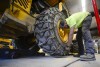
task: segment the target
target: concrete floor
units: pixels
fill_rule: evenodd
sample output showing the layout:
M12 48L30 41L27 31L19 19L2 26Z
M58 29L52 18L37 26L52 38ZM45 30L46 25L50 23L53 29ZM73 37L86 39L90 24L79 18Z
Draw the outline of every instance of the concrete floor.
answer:
M100 54L98 55L97 53L96 57L96 61L80 61L79 58L76 58L72 56L67 56L63 58L54 58L49 56L43 57L31 57L27 58L13 59L7 59L3 60L5 59L1 60L0 61L0 67L100 67Z

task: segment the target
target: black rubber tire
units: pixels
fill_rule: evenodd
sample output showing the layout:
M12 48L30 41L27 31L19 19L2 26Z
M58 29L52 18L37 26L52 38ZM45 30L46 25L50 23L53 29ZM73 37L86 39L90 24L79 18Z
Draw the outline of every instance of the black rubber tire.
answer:
M62 42L59 36L57 29L57 24L59 19L63 19L61 20L65 19L59 11L58 9L53 7L54 8L48 8L50 9L46 10L40 14L36 21L35 28L34 29L36 30L34 30L36 38L37 38L38 44L40 47L41 48L42 48L45 53L46 51L46 53L51 55L52 56L64 56L68 54L68 52L65 48L65 44L67 43Z
M30 36L27 36L25 37L21 37L17 39L14 40L15 46L16 44L17 49L29 50L33 51L33 53L37 53L39 50L40 49L36 42L37 41L32 42L32 38L34 37ZM31 48L32 49L30 49L30 48Z

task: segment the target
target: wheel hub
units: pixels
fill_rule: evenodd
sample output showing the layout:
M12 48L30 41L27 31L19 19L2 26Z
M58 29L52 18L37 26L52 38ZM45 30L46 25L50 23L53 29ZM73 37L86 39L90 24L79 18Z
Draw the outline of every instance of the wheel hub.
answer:
M62 20L59 20L57 26L59 36L62 41L62 42L66 43L68 40L69 29L61 27L60 26Z

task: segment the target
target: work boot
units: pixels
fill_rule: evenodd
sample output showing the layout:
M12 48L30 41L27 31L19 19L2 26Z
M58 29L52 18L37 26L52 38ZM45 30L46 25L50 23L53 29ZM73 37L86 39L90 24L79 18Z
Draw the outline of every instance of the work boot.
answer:
M96 60L96 59L94 54L88 54L84 55L81 55L80 58L81 61L92 61Z

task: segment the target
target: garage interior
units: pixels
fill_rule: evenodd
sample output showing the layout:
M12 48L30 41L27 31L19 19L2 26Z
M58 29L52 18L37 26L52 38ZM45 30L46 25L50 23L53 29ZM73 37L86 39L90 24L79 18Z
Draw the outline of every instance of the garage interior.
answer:
M100 55L100 16L99 18L100 10L100 0L0 0L0 67L74 67L75 65L78 67L100 67L100 59L99 61ZM62 28L61 26L61 22L63 21L74 13L79 12L86 12L86 11L90 12L92 16L92 23L90 29L91 34L93 39L95 52L96 56L96 61L90 61L84 62L80 61L79 57L73 57L73 55L78 53L79 52L78 49L79 47L76 38L77 29L75 29L73 37L73 40L70 49L66 49L66 47L68 40L70 30L67 28ZM85 46L84 44L84 48L85 50Z

